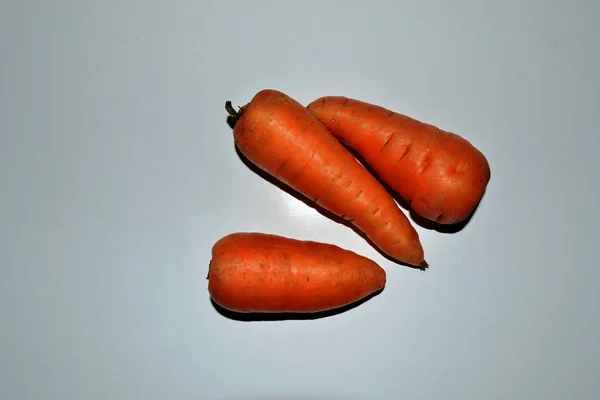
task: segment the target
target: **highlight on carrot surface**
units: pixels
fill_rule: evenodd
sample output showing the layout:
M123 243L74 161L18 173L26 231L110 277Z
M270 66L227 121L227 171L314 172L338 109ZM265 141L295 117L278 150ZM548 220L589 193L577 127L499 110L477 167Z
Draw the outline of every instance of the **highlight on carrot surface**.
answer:
M297 101L280 91L266 89L257 93L250 102L236 111L228 101L226 107L233 121L234 140L238 149L248 160L298 193L332 213L345 219L361 231L384 253L396 260L423 269L427 267L422 246L417 232L391 195L319 121L316 117Z
M464 221L471 215L481 199L491 176L490 166L485 156L467 140L457 134L442 130L434 126L374 104L342 96L324 96L310 103L306 108L321 121L336 138L355 150L370 165L377 175L402 197L418 215L441 224L456 224Z
M270 234L251 232L238 232L224 236L213 245L208 277L208 291L214 302L225 309L240 313L312 313L331 310L354 303L384 288L386 281L386 273L377 263L363 256L331 244L311 241L304 241Z

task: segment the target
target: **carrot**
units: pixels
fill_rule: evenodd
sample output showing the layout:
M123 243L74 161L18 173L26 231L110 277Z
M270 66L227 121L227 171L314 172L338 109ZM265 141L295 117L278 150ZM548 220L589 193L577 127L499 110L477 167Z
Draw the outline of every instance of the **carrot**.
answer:
M484 155L467 140L458 135L373 104L341 96L326 96L311 102L307 107L327 128L337 139L346 144L360 154L373 169L377 175L402 197L418 215L441 224L455 224L466 220L472 213L481 199L491 176L490 167Z
M237 312L288 313L309 313L329 310L353 303L383 288L386 282L386 273L379 265L367 258L350 251L331 244L293 239L269 234L240 232L230 234L220 239L213 245L208 277L208 290L213 300L223 308Z
M265 89L257 93L250 102L236 112L228 101L225 105L234 123L233 133L236 146L245 157L261 169L323 208L349 221L366 235L380 250L398 261L425 269L427 265L417 232L389 193L328 131L305 107L284 93L275 90Z

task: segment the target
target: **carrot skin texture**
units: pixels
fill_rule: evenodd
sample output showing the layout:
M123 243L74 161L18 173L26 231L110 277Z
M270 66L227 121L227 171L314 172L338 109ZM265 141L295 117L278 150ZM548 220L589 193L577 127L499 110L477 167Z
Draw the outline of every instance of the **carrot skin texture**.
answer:
M357 151L381 178L407 202L418 215L441 224L456 224L464 221L470 216L481 199L491 176L490 166L485 156L467 140L456 134L367 102L341 96L324 96L310 103L307 107L327 128L335 137Z
M383 288L386 282L386 273L379 265L367 258L350 251L331 244L309 241L305 241L268 234L251 232L239 232L230 234L218 240L213 246L208 278L208 290L213 300L222 307L235 312L248 313L310 313L330 310L356 302Z
M316 117L302 105L284 93L275 90L265 89L257 93L249 103L242 107L243 111L235 123L233 131L236 146L244 156L260 168L307 198L333 213L351 222L360 230L383 252L397 260L423 269L427 267L422 246L416 231L389 193L319 121Z

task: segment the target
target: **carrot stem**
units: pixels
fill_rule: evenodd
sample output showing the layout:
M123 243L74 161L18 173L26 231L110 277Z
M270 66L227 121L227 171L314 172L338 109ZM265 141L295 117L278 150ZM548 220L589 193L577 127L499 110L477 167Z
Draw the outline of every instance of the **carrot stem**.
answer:
M225 102L225 108L229 114L232 127L236 125L237 120L241 117L244 111L241 107L237 112L235 109L232 105L232 102L228 100L228 101Z

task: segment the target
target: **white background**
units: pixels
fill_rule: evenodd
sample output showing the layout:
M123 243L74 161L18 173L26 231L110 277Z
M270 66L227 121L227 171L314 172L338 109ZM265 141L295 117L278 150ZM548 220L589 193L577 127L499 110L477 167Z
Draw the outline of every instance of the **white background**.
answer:
M0 394L2 400L53 399L360 400L401 399L596 399L600 390L600 312L598 247L600 78L600 4L596 1L213 1L8 1L0 6ZM376 103L461 134L486 154L493 172L488 190L473 220L457 234L444 234L417 226L431 268L424 273L393 264L347 227L333 222L252 172L236 154L224 107L225 99L241 106L263 88L280 89L304 104L324 95L345 95ZM205 278L213 242L233 231L258 231L334 243L372 258L386 269L389 283L381 294L345 313L314 320L238 321L219 314L209 300Z

